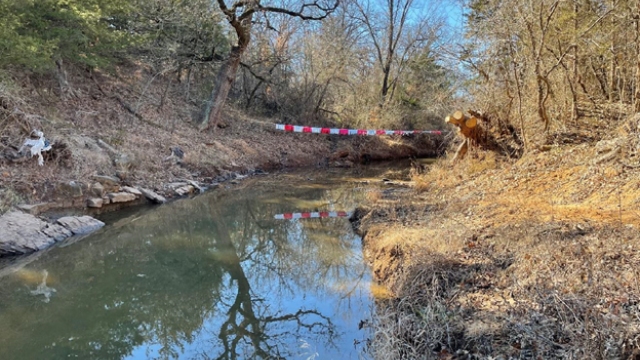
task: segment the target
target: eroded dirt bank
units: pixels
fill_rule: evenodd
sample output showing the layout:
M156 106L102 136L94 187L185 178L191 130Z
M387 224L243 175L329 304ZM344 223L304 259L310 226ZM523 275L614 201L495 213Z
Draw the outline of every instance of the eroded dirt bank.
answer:
M232 180L239 175L282 168L313 166L351 166L356 163L412 157L435 156L441 152L443 139L439 136L422 135L414 137L366 137L284 133L275 131L274 120L251 118L229 109L219 128L201 132L194 123L199 107L181 97L178 86L159 82L144 88L139 80L146 70L126 68L111 75L78 71L70 72L69 80L74 86L73 96L56 94L55 78L16 76L15 83L23 84L23 88L0 94L0 109L4 115L0 151L0 214L18 204L47 204L28 210L35 213L55 207L85 207L92 198L96 207L96 194L103 194L110 189L93 191L97 176L103 176L102 187L149 189L167 198L226 180ZM54 144L52 151L45 153L45 166L39 167L36 159L17 158L16 152L31 129L40 129Z
M382 191L371 195L368 204L355 211L354 227L364 235L365 254L372 265L376 279L389 291L381 293L380 306L372 322L374 330L373 347L375 358L440 359L530 358L535 359L633 359L640 357L640 216L640 172L628 164L627 142L619 140L537 149L518 161L498 160L490 154L479 153L454 166L443 160L423 172L414 172L408 188Z

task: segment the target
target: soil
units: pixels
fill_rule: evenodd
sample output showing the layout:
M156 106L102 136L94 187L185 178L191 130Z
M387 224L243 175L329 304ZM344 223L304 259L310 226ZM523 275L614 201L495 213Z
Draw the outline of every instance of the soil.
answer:
M69 81L73 88L72 96L58 94L55 78L42 75L16 74L13 83L22 85L16 90L0 92L2 119L0 145L0 214L19 203L37 204L44 202L64 207L84 207L95 175L118 176L122 185L147 188L169 198L176 195L166 184L187 180L206 185L212 184L231 178L233 174L244 174L282 168L313 166L349 166L362 162L412 157L436 156L441 153L443 140L437 135L423 135L407 137L366 137L285 133L274 130L277 120L251 117L228 108L219 128L199 132L193 119L197 119L200 107L183 97L184 85L158 80L148 87L141 79L151 77L147 70L130 65L110 74L69 69ZM55 146L45 157L45 166L39 167L35 158L14 162L11 157L20 146L31 129L40 129ZM69 182L80 185L82 196L69 196Z

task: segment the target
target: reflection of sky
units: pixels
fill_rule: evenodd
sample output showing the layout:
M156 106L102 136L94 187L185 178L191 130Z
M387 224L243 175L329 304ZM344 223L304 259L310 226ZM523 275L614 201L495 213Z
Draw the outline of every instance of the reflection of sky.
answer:
M327 341L326 335L299 330L295 321L279 323L266 329L270 336L279 337L273 343L278 345L280 353L304 359L316 353L317 359L358 359L362 357L354 342L363 340L366 334L358 328L359 322L367 318L371 307L371 300L368 287L370 277L362 258L359 237L353 234L346 219L308 219L297 221L291 221L286 243L291 256L284 260L291 262L292 267L301 271L291 273L284 277L271 273L257 261L245 261L242 265L251 285L251 291L256 313L261 313L265 316L278 316L294 313L298 310L315 310L332 320L338 334L337 341ZM235 299L237 288L231 285L222 291L213 316L207 318L191 343L185 344L179 359L207 358L201 354L217 354L223 351L217 339L221 326L226 319L224 315ZM337 244L344 256L329 267L318 258L310 255L307 231L305 225L320 221L324 222L323 227L340 233L341 242ZM137 359L159 357L161 346L156 344L145 344L136 348L128 359ZM317 315L310 314L301 318L308 323L323 321ZM251 354L251 344L247 341L242 349ZM337 205L331 198L328 202L330 210ZM279 254L264 253L267 260ZM232 280L227 276L222 283L228 283Z
M229 309L239 295L238 284L228 271L239 256L242 276L249 282L252 311L258 319L294 314L299 310L313 310L331 319L336 335L332 342L326 331L318 333L297 326L295 320L273 323L264 329L263 340L291 358L309 358L317 352L317 359L358 359L363 345L354 346L354 341L363 341L367 334L358 328L359 322L367 318L372 303L369 289L370 275L362 260L360 240L352 231L347 219L309 219L289 221L273 220L273 214L290 211L337 210L352 210L366 192L352 189L353 184L337 179L326 183L320 172L311 174L316 181L307 181L308 173L302 177L290 176L285 185L279 177L264 178L259 183L244 190L213 192L190 200L132 213L128 217L108 219L108 226L93 236L65 247L55 248L13 275L0 279L0 358L18 354L21 360L48 358L134 359L163 358L198 359L216 358L223 350L219 337L221 325L229 319ZM48 303L31 292L39 285L44 269L49 273L47 286L57 289ZM247 358L253 352L250 336L242 336L237 350ZM305 323L324 322L317 315L310 314L300 317ZM244 319L239 313L236 324ZM299 208L316 205L317 209ZM321 182L329 186L312 186Z

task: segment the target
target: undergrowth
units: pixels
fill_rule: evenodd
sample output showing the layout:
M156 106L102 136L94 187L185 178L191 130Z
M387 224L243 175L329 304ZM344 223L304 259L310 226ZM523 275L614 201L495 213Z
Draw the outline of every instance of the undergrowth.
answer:
M392 292L392 299L380 299L374 321L373 356L380 359L635 359L640 357L640 237L637 230L640 225L640 172L628 164L636 160L637 132L601 140L532 150L520 159L505 159L490 153L470 152L464 160L455 164L444 158L428 168L413 170L414 189L370 196L370 209L360 221L360 228L365 234L365 244L376 278Z

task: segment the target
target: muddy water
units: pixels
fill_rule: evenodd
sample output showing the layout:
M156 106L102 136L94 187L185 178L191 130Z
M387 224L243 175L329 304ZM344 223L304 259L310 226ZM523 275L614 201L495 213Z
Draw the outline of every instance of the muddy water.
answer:
M226 359L237 358L354 359L364 358L366 329L359 329L361 320L367 319L372 306L370 273L362 258L359 237L353 233L347 218L275 220L274 214L309 211L352 211L367 191L355 180L383 174L387 168L368 168L364 170L307 171L256 178L190 199L181 200L162 207L140 209L105 217L108 226L87 238L63 244L42 254L33 262L0 278L0 359Z

